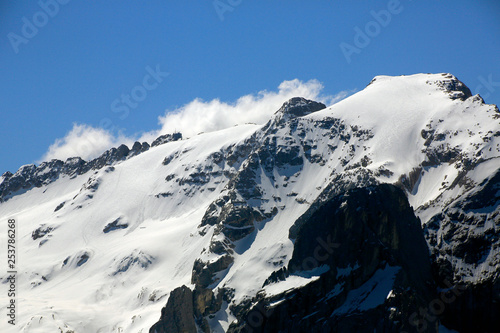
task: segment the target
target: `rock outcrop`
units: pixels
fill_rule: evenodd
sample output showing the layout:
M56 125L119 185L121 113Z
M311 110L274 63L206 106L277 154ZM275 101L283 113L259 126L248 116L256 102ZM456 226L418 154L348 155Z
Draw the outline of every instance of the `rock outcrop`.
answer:
M419 220L415 216L403 192L392 185L381 185L373 187L353 189L326 202L302 224L296 234L294 251L288 267L273 274L266 282L267 286L282 283L294 277L317 276L308 285L276 295L266 296L266 289L253 301L254 307L234 308L239 324L232 324L228 332L374 332L437 332L437 322L428 323L426 329L409 320L413 316L418 316L420 308L426 308L436 295L432 280L430 258Z
M460 292L455 295L456 299L445 308L442 320L449 327L462 332L495 332L500 325L500 173L500 168L494 174L477 187L447 205L442 212L432 217L430 221L425 227L425 234L432 253L434 278L441 288L446 288L450 285L461 285Z

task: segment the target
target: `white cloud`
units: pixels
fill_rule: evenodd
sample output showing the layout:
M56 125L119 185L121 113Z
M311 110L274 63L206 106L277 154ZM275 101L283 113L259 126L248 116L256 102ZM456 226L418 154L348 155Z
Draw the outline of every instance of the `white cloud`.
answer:
M251 123L263 124L269 120L273 113L277 111L285 101L293 97L301 97L322 102L329 105L347 96L348 92L342 92L334 96L320 96L323 86L318 80L312 80L305 82L296 79L285 81L280 84L277 92L262 91L254 95L250 94L241 97L234 103L223 102L218 99L207 101L197 99L176 110L168 111L158 119L162 127L159 131L147 133L143 138L149 138L159 134L172 133L176 131L181 132L184 137L190 137L201 132L209 132L231 127L238 124Z
M328 106L346 97L350 92L343 91L334 96L321 96L323 86L318 80L312 80L305 82L295 79L289 81L285 81L280 84L277 91L263 91L253 94L242 96L232 103L220 101L218 98L207 102L198 98L175 110L167 110L165 115L159 117L160 129L146 132L140 137L139 141L146 141L150 143L157 137L162 134L181 132L184 138L191 137L201 132L210 132L234 126L238 124L252 123L263 124L269 120L273 113L277 111L285 101L293 97L302 97L324 103ZM124 144L131 146L135 138L113 134L109 131L83 124L74 124L72 130L63 138L57 139L49 148L40 161L55 159L65 160L70 157L78 156L85 160L89 160L99 156L106 150Z
M122 136L116 137L106 130L99 128L95 128L91 126L83 124L73 124L73 128L68 132L64 138L57 139L49 148L48 150L41 159L41 161L47 161L53 159L65 160L71 157L80 157L85 160L90 160L100 155L106 150L123 143L130 143L130 139Z

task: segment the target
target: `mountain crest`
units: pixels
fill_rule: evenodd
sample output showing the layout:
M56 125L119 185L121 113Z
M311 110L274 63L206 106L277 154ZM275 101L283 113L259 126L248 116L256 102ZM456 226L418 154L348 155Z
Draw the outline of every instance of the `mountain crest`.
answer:
M146 142L135 142L130 150L127 145L122 144L116 148L114 147L106 151L98 157L87 162L79 157L73 157L69 158L64 162L60 160L56 159L42 163L38 166L31 164L21 166L18 171L14 174L8 171L3 174L0 178L0 203L7 200L12 197L23 193L35 187L40 187L51 183L57 180L60 176L65 175L73 178L86 173L91 170L100 170L106 166L110 166L116 163L140 154L148 150L153 147L170 142L182 140L182 133L174 133L160 136L153 141L151 145Z
M322 103L306 99L302 97L294 97L289 100L285 102L279 110L275 112L273 119L277 122L284 122L290 120L294 118L305 116L312 113L326 108L326 105Z

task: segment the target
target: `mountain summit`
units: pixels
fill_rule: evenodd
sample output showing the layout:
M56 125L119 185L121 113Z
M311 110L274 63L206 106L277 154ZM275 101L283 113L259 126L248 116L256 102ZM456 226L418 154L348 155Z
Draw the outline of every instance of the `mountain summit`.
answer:
M88 163L78 158L22 167L15 173L4 173L0 179L0 218L17 220L19 263L17 279L19 314L17 327L0 326L3 332L248 332L449 332L494 332L500 325L500 112L496 106L487 104L454 76L446 73L376 78L363 90L331 106L297 97L285 102L265 125L247 124L183 139L181 134L165 135L152 144L138 143L131 149L123 145ZM0 278L5 285L9 276L5 273ZM2 305L1 316L6 317L6 307Z
M294 97L284 103L282 107L274 114L274 119L277 121L287 121L294 118L298 117L302 117L312 113L327 108L324 104L313 101L300 97Z

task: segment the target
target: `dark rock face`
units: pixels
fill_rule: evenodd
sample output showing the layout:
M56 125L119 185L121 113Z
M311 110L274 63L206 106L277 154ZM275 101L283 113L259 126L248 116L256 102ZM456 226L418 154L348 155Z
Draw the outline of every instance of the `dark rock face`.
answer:
M63 202L57 206L54 211L55 212L56 212L63 208L65 204L65 202Z
M162 310L161 318L156 324L151 327L150 333L196 333L201 331L196 328L197 325L203 333L210 333L209 325L204 317L217 312L221 308L222 300L222 295L215 296L212 290L196 287L193 291L186 286L182 286L173 290L171 293L166 306Z
M141 143L136 141L133 145L128 155L129 157L137 155L148 150L149 150L150 146L147 142L143 142L141 145Z
M436 83L439 87L449 93L451 99L459 99L463 101L472 96L470 89L462 82L452 75L451 74L443 73L443 79Z
M103 231L104 233L108 233L108 232L120 229L125 229L128 227L128 223L125 223L121 221L121 218L118 218L112 222L108 223L104 228Z
M86 252L85 252L77 258L78 260L76 264L78 268L79 267L83 265L89 260L90 256L90 254Z
M281 108L274 115L281 115L288 120L293 119L291 118L301 117L309 114L326 108L326 106L322 103L317 102L300 97L294 97L289 100L283 104Z
M268 279L267 284L285 279L293 275L304 276L320 269L319 279L300 288L267 298L263 294L251 301L258 304L251 309L243 307L233 309L239 320L237 324L231 325L228 332L371 332L437 332L437 322L426 323L425 328L409 318L418 316L418 308L426 308L434 295L429 254L419 221L414 215L403 192L392 185L381 185L373 187L353 189L326 202L293 232L296 237L293 255L287 268L280 270ZM363 301L352 297L361 290L376 293L377 288L389 281L388 290L384 290L378 304L367 308ZM330 267L327 271L322 273L321 267ZM276 307L269 305L281 301Z
M456 298L453 298L449 305L445 309L442 321L447 327L452 328L462 333L489 332L497 332L499 327L500 299L500 278L497 276L496 278L473 284L471 283L461 285L459 290L455 294Z
M53 227L47 226L44 224L32 232L32 236L31 236L33 240L38 240L36 239L42 238L51 233L51 232L56 229Z
M193 293L188 287L184 286L173 290L170 295L167 305L162 309L160 321L153 325L150 330L150 333L172 333L176 332L195 333L197 332L194 316L193 299Z
M192 283L202 288L206 288L215 281L214 280L216 273L224 270L228 268L233 262L233 257L227 254L224 254L217 260L211 263L206 263L200 260L196 260L193 266Z
M403 192L391 185L383 184L378 186L350 190L324 204L302 227L299 231L295 241L294 252L288 267L299 266L314 250L311 246L310 241L314 236L329 235L331 239L328 243L339 244L339 249L344 248L346 252L337 250L332 253L324 263L332 267L345 267L350 263L358 261L360 266L368 267L373 261L373 257L381 256L379 260L397 264L413 263L408 269L418 267L417 271L411 273L415 276L430 276L430 264L429 255L419 220L415 216ZM370 247L378 243L384 245L380 248L383 252L375 253L372 248L369 252L365 247ZM345 246L355 246L357 250L350 252ZM358 240L360 244L349 244ZM348 244L344 244L344 240L349 240ZM368 277L373 272L368 272Z
M97 170L102 168L105 166L110 165L118 161L123 160L126 158L130 151L126 145L121 145L117 148L112 148L104 153L99 157L89 162L91 168Z
M175 141L182 140L182 134L180 133L174 133L172 134L166 134L159 137L152 142L151 147L153 147L170 142Z
M114 271L111 275L116 275L127 271L133 267L137 267L143 269L147 269L149 265L153 264L155 258L148 254L141 251L135 251L127 256L121 259Z
M71 167L64 168L64 162L57 160L53 160L49 162L43 162L37 167L34 165L26 165L21 167L15 174L9 173L5 173L3 182L0 185L0 202L5 200L16 194L25 192L33 187L40 187L50 183L59 177L59 175L63 170L67 172L73 172Z
M455 329L461 332L496 332L500 326L500 172L499 168L493 175L477 187L463 195L445 207L444 211L431 218L425 229L425 235L432 251L434 279L442 289L450 285L460 285L460 292L456 294L456 298L445 308L442 321L447 327Z

